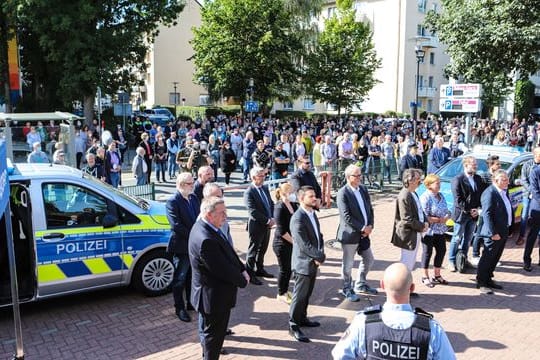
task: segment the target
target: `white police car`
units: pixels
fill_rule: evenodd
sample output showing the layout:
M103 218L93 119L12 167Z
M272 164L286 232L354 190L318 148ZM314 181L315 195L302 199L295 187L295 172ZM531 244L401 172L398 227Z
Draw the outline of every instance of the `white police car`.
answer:
M131 285L148 295L159 295L168 291L173 278L174 268L171 258L166 252L170 229L164 204L129 196L76 169L65 166L44 164L17 164L9 168L10 202L20 297L21 301L31 301L42 298L114 286ZM0 228L0 306L10 304L9 269L6 249L5 219L1 219Z
M509 187L509 196L514 212L516 224L521 221L522 206L523 188L520 181L521 171L523 163L533 158L532 153L528 152L524 152L514 148L505 146L479 145L473 148L473 151L451 160L438 170L436 173L441 179L441 185L440 192L444 195L449 209L452 211L454 201L451 188L451 183L452 179L463 172L462 160L463 156L471 155L475 157L478 165L477 174L481 175L488 172L488 166L485 160L491 155L498 155L501 166L508 173L510 182ZM419 196L427 190L423 184L416 190ZM450 219L447 225L451 226L454 224Z

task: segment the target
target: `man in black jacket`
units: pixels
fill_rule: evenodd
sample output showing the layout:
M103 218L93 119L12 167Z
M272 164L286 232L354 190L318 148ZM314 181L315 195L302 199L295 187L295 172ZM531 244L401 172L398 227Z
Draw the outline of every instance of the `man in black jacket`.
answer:
M291 183L295 191L297 191L303 186L310 186L314 189L316 196L317 200L316 209L319 209L322 202L322 193L321 188L314 174L311 169L311 163L308 157L303 157L298 160L299 164L298 168L291 177Z

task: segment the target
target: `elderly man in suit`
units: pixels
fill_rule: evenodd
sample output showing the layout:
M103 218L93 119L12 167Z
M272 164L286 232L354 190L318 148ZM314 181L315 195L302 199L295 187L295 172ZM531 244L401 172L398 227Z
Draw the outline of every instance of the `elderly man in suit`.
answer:
M464 254L467 255L469 245L473 237L479 213L478 210L481 204L480 197L485 188L485 184L480 175L476 174L477 168L477 162L474 156L464 156L462 161L464 172L452 179L451 187L454 200L454 210L452 216L454 223L454 230L449 249L448 256L451 271L456 272L457 270L455 262L457 253L460 245Z
M194 180L190 173L182 173L177 176L176 185L177 193L166 202L167 217L171 226L171 232L167 252L173 254L173 261L175 266L175 270L172 288L176 312L179 319L185 322L191 321L190 317L187 311L191 306L189 303L191 286L190 281L191 269L188 254L188 241L190 232L197 219L200 209L200 204L197 198L192 192ZM187 297L184 302L184 292Z
M370 246L370 241L369 236L373 230L374 220L374 214L369 194L366 188L362 184L362 176L360 167L353 164L347 166L344 172L347 184L338 191L337 198L337 204L340 215L340 221L337 234L337 239L341 244L343 253L342 266L342 273L343 287L340 293L350 301L355 302L360 300L355 293L363 293L373 295L377 293L376 289L370 287L367 283L367 275L374 261L374 258ZM351 272L354 264L354 256L357 252L360 256L358 271L358 278L355 285L353 281Z
M298 198L300 206L291 218L290 225L290 230L293 241L292 264L292 269L295 275L293 294L289 314L289 333L297 340L303 342L308 342L310 341L299 328L303 327L317 327L321 324L316 321L312 321L307 318L307 308L309 303L309 299L313 291L317 272L319 267L325 260L324 245L323 238L318 220L314 210L317 205L317 200L315 190L309 186L303 186L298 191Z
M418 196L415 192L421 182L423 172L418 169L406 169L402 175L403 187L398 196L396 202L396 209L393 233L391 243L401 249L401 255L400 262L404 263L410 271L414 270L417 252L422 237L422 233L426 232L429 226L427 217L424 213Z
M270 230L275 224L273 217L274 209L274 204L271 198L268 188L264 184L266 173L265 169L254 167L250 172L252 182L244 193L244 203L248 211L248 218L247 227L249 238L249 244L246 259L246 266L251 278L251 284L260 285L263 283L255 276L270 278L275 277L264 269L264 257L269 244Z
M423 169L423 164L422 157L418 153L418 145L415 143L408 145L408 153L401 159L400 164L400 172L403 173L407 169Z
M191 303L199 313L199 334L205 360L218 360L227 330L231 308L235 306L238 287L244 288L249 281L249 275L226 236L220 229L226 220L226 207L223 199L216 197L204 198L201 207L201 218L194 224L189 237L189 259L193 270Z
M477 269L477 286L483 294L493 294L492 289L502 289L502 286L493 281L493 273L504 249L509 233L509 229L513 222L513 210L508 195L509 178L505 170L500 169L495 171L492 180L492 185L483 192L481 198L483 223L479 232L480 236L484 241L484 250L480 258Z

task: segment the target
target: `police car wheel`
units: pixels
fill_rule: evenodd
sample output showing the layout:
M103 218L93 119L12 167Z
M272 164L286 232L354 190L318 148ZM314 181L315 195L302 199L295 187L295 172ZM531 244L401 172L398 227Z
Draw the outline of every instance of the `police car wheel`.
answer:
M137 290L148 296L158 296L167 293L170 289L174 273L174 265L170 256L168 256L164 250L156 250L144 256L137 265L134 271L132 279L132 283Z

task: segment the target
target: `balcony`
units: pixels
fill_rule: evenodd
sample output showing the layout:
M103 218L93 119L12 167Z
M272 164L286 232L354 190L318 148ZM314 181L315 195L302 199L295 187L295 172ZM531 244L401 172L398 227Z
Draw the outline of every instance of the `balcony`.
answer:
M418 92L418 96L422 98L434 98L437 93L437 88L433 87L419 87Z
M423 48L438 48L439 46L439 41L437 36L422 36L423 38L420 44Z

